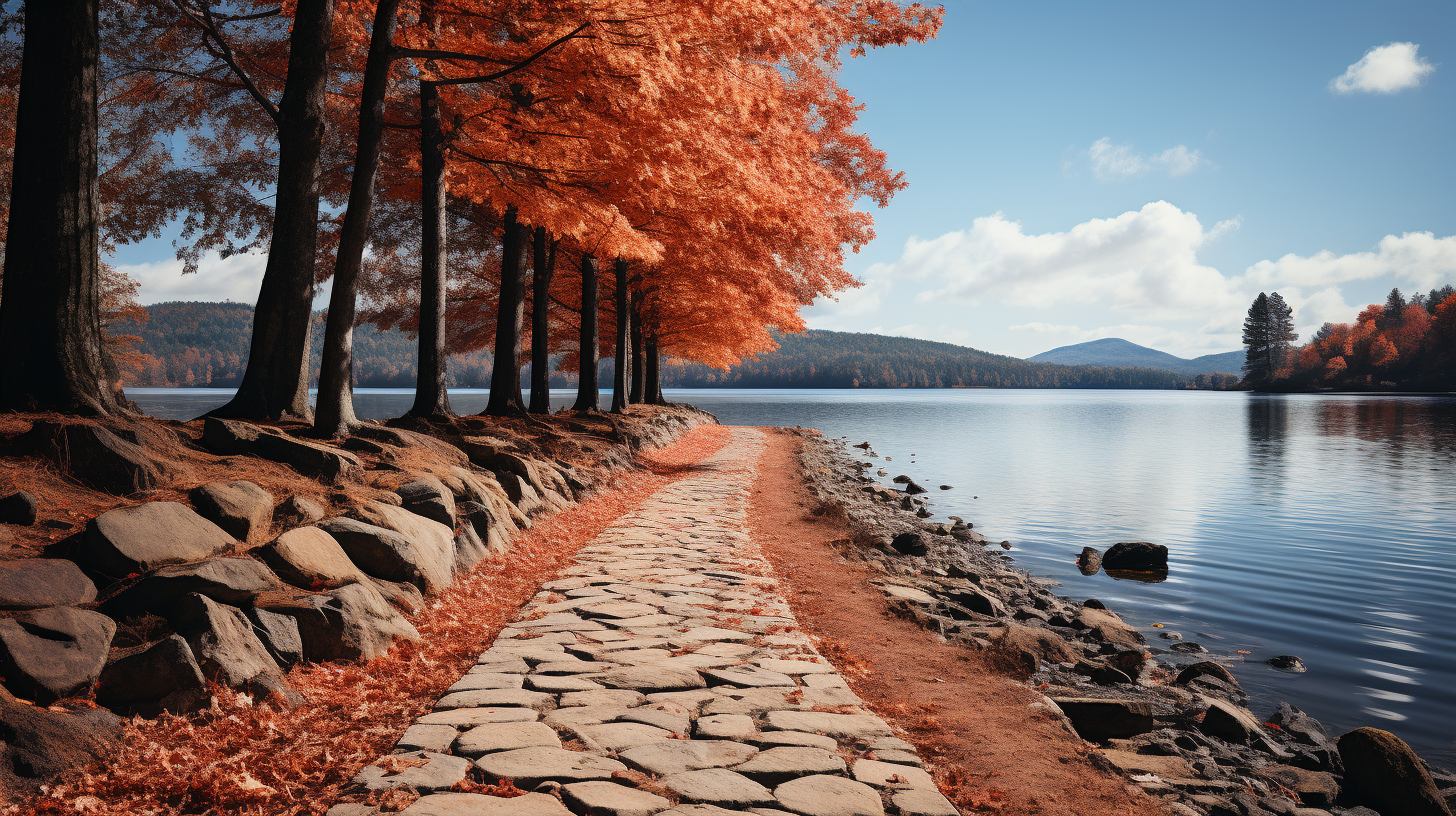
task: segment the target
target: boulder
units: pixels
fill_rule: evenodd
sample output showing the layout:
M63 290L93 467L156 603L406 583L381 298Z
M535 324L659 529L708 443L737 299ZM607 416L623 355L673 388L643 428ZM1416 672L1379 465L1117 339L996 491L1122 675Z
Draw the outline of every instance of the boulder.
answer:
M27 435L27 444L58 463L64 471L85 484L113 495L126 495L158 487L164 476L163 467L139 445L124 439L104 427L81 424L63 424L38 420Z
M922 494L928 492L927 489L912 480L910 480L905 483L904 492L909 495L913 495Z
M391 580L406 580L417 585L427 594L434 594L446 588L451 580L455 555L454 533L451 528L403 509L378 502L370 502L358 507L353 515L361 521L396 532L410 544L411 552L410 560L413 577L401 579L383 575L375 576ZM358 565L368 571L362 563Z
M73 712L64 712L21 703L0 687L0 723L5 736L0 742L0 791L5 791L7 800L19 799L22 788L36 786L51 780L65 771L80 770L113 754L119 746L121 720L103 709L83 709Z
M172 634L158 642L116 651L102 671L96 691L96 699L99 704L120 714L154 717L164 710L178 715L207 706L210 697L203 673L186 641L180 635Z
M394 582L410 582L422 587L432 584L421 572L418 553L410 541L395 531L354 519L341 517L324 521L318 526L333 538L346 553L350 561L357 565L367 575Z
M198 513L241 541L248 541L252 536L265 534L271 522L273 507L273 496L250 480L228 481L219 481L200 486L189 492L189 497Z
M1232 743L1251 744L1268 749L1273 749L1274 745L1269 739L1258 719L1244 708L1225 701L1212 698L1205 698L1211 701L1200 725L1200 730L1207 734ZM1275 749L1270 751L1277 754L1282 752Z
M1335 805L1341 788L1333 774L1308 770L1286 765L1269 765L1262 768L1262 774L1297 794L1300 802L1308 806L1327 808Z
M541 496L528 481L517 474L507 472L497 474L498 479L511 503L515 505L525 516L532 517L548 509L548 505Z
M1114 613L1108 610L1084 605L1078 612L1073 622L1075 628L1088 631L1093 640L1118 646L1135 647L1145 642L1144 637L1134 629L1126 624Z
M457 466L467 464L468 459L463 451L454 445L428 435L407 430L369 423L365 423L353 429L353 435L402 448L417 448L422 449Z
M226 456L250 453L252 446L265 429L245 422L208 416L204 418L203 431L201 441L204 446L215 453Z
M95 683L106 661L115 628L114 621L100 613L68 607L50 607L22 612L12 618L0 619L0 670L6 687L16 695L43 705L88 691Z
M194 592L219 603L239 606L249 604L260 593L279 590L284 585L266 566L253 559L244 557L216 557L193 563L163 567L147 575L103 603L103 611L119 620L145 611L170 618L177 601Z
M405 484L395 491L400 497L403 508L453 529L456 523L456 506L454 496L439 479L433 476L423 475Z
M1355 802L1366 805L1382 814L1401 814L1405 816L1450 816L1450 812L1425 765L1404 741L1387 731L1363 726L1343 735L1338 740L1338 749L1345 768L1344 784L1347 792Z
M73 562L67 560L35 558L0 562L0 609L26 609L53 606L67 606L89 603L96 598L96 587Z
M974 588L966 587L949 596L951 600L975 613L995 617L1004 617L1008 615L1008 611L1002 602L990 594Z
M1149 572L1166 571L1168 567L1168 550L1166 546L1143 542L1119 542L1110 547L1102 557L1102 566L1104 570L1117 570L1137 572Z
M292 617L256 607L248 607L245 613L253 627L254 633L263 644L269 653L282 668L287 669L301 662L305 656L302 638L297 621Z
M1287 703L1280 703L1277 709L1269 718L1269 722L1278 726L1296 742L1305 745L1319 747L1332 746L1333 742L1320 722L1298 708Z
M156 501L133 507L115 509L99 515L89 521L81 543L79 559L82 565L101 575L115 579L134 573L148 572L163 566L197 561L226 551L234 545L234 538L184 505L173 502Z
M1182 670L1175 679L1175 685L1185 685L1201 677L1213 677L1238 689L1239 684L1235 677L1222 665L1212 661L1201 661L1189 665Z
M1109 739L1128 738L1151 731L1156 727L1150 704L1144 701L1077 697L1054 697L1051 698L1068 718L1079 735L1091 742L1101 742Z
M414 585L409 583L395 583L372 578L368 578L367 583L374 587L385 600L402 614L411 615L416 614L425 608L423 593Z
M352 454L318 442L299 440L276 429L257 426L241 421L207 417L204 422L202 444L220 455L249 454L290 466L301 474L327 481L334 481L344 474L362 469L362 462Z
M1040 660L1055 664L1075 661L1076 655L1065 640L1054 632L1013 623L1008 623L992 641L996 648L1009 656L1030 675L1038 669Z
M491 553L486 543L482 541L474 526L468 523L463 526L461 532L455 536L454 542L455 548L454 572L462 575L471 572L475 566L489 557Z
M292 595L285 593L259 598L256 608L292 618L296 622L302 643L303 658L311 662L338 660L371 660L387 652L395 638L418 640L418 632L385 599L373 585L360 583L347 585L322 595Z
M34 524L37 517L39 500L33 493L21 490L0 498L0 523L27 526Z
M277 506L273 512L273 519L274 523L286 528L313 524L323 519L327 515L324 507L314 500L296 494L290 496Z
M1081 552L1078 558L1078 563L1079 571L1084 575L1092 575L1099 571L1102 561L1102 557L1097 549L1090 547L1084 547Z
M219 603L201 594L190 594L178 600L173 621L178 633L187 641L205 677L222 685L262 696L275 691L280 680L280 667L254 632L253 626L240 609Z
M315 591L334 588L367 580L366 574L356 566L336 540L328 533L317 527L307 526L291 529L252 553L275 572L282 580L294 586Z
M923 537L918 532L911 531L897 534L889 544L895 551L907 555L924 556L927 551L927 546Z

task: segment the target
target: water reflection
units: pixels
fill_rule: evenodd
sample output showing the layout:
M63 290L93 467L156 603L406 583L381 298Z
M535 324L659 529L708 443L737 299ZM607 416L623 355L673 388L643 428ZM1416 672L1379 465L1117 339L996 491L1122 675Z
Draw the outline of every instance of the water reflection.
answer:
M1288 439L1289 412L1285 397L1276 395L1252 395L1247 402L1245 413L1246 419L1246 431L1250 461L1260 476L1277 485L1282 476Z

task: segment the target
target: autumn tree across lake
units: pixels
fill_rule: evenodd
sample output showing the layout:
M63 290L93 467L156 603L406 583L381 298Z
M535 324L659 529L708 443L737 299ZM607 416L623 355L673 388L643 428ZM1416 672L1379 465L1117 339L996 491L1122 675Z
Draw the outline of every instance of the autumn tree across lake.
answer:
M836 81L842 59L935 36L942 11L881 0L704 4L691 0L378 0L300 0L290 3L190 0L58 0L4 12L0 30L0 89L22 113L0 117L0 151L11 235L0 299L0 335L39 348L32 360L0 364L5 407L107 414L125 410L100 332L102 248L139 240L181 223L178 255L192 265L205 252L270 250L239 394L219 412L252 419L313 418L307 395L310 311L317 283L334 278L325 338L316 433L345 434L352 424L352 330L361 318L417 333L421 347L415 415L448 420L445 355L493 349L495 371L519 372L527 356L593 372L598 356L614 356L621 372L614 409L658 400L662 354L722 367L773 345L771 330L799 331L798 307L857 284L843 269L843 255L873 238L871 218L856 206L865 197L882 207L906 182L854 125L860 107ZM492 413L524 412L518 376L493 377ZM72 270L39 286L35 272L58 257ZM583 376L579 408L595 410L596 378ZM63 222L36 220L65 201Z

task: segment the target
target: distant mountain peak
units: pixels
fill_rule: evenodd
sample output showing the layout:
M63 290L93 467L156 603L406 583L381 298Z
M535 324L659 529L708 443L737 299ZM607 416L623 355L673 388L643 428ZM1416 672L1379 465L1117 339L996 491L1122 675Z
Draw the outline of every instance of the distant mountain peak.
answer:
M1205 355L1190 360L1134 343L1121 338L1103 338L1096 340L1060 347L1029 357L1028 361L1075 365L1129 366L1161 368L1187 375L1218 373L1239 374L1245 353L1238 351Z

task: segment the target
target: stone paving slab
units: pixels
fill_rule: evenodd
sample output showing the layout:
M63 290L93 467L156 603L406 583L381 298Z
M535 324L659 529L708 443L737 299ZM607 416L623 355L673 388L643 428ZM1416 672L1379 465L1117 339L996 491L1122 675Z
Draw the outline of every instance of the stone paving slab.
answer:
M362 789L417 783L423 797L405 814L544 814L588 816L703 816L785 814L792 816L953 816L955 809L937 790L914 750L868 709L798 627L768 564L746 530L754 466L764 441L760 431L736 427L729 443L697 466L698 472L660 490L583 547L559 579L548 582L439 702L396 745L396 760L369 766L355 780ZM514 781L528 796L509 798L445 791L460 776L476 782ZM421 764L398 771L400 757L420 757Z

